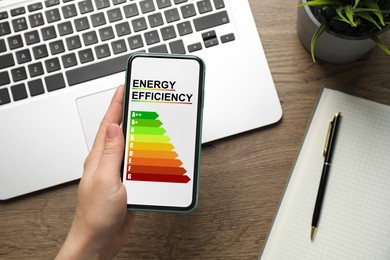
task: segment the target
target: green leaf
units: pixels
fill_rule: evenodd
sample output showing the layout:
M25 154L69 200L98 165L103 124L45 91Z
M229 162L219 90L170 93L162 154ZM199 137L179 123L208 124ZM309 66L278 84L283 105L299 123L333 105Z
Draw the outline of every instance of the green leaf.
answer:
M355 0L355 5L353 6L354 10L358 5L360 1L361 0Z
M373 24L380 30L383 28L367 13L363 12L361 13L357 13L356 15L366 20L367 20Z
M304 3L299 4L298 6L323 6L334 5L338 3L338 1L332 0L311 0L313 1L308 1Z
M338 7L336 10L336 12L341 19L343 21L349 24L351 24L349 20L346 18L342 12L343 12L345 8L343 7Z
M355 22L354 16L355 17L352 6L351 5L347 5L345 8L345 12L348 19L350 23L353 27L357 27L357 24Z
M313 36L311 42L311 53L312 59L315 63L316 62L315 57L314 51L315 47L316 44L318 39L323 33L325 31L326 25L324 22L316 31Z
M389 55L390 55L390 51L378 37L374 34L369 32L368 34L371 39L375 42L377 46L381 48L383 51Z
M375 10L371 11L373 13L377 16L379 20L382 25L385 25L384 20L382 13L382 10L381 12L380 8L376 2L372 1L368 1L366 0L365 3L368 8L373 9Z

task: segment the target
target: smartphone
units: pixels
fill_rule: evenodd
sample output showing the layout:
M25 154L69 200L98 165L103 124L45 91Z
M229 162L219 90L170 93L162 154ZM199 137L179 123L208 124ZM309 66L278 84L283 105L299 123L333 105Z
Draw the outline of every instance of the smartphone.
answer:
M199 172L203 100L204 92L204 62L196 56L164 54L136 53L129 57L127 67L123 112L122 127L125 139L125 150L121 177L127 191L127 206L129 210L163 211L170 212L188 212L193 210L197 204L199 185Z

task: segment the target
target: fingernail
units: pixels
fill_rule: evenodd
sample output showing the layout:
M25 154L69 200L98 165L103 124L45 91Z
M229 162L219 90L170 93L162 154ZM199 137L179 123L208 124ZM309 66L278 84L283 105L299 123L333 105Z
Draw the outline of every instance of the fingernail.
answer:
M108 125L106 132L106 137L109 139L115 138L117 136L118 132L117 127L113 124L109 124L111 125Z

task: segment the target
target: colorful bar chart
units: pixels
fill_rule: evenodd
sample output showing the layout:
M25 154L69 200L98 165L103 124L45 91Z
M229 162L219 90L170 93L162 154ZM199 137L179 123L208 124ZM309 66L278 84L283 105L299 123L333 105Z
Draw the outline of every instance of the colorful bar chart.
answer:
M128 142L127 175L126 179L130 181L164 182L171 183L188 183L191 179L184 173L188 172L182 166L182 161L178 157L179 155L174 151L174 147L169 136L166 134L166 130L162 127L163 123L159 120L159 116L156 112L148 111L130 111L130 119L128 138Z

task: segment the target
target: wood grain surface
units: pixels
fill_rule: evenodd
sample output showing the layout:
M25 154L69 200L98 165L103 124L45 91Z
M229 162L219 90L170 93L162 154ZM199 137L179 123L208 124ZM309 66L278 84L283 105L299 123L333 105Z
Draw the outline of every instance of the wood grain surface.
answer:
M211 143L202 147L202 154L199 203L195 213L189 214L137 213L131 234L117 259L257 259L265 241L303 137L320 89L322 85L390 105L390 58L378 48L374 48L369 54L360 60L349 64L336 65L319 62L314 65L308 52L302 47L296 32L296 19L297 7L295 1L275 0L249 0L263 45L283 108L283 118L279 123ZM73 182L8 201L0 203L0 259L50 259L54 258L66 236L73 217L77 196L77 182ZM388 32L384 40L390 45L390 36Z

